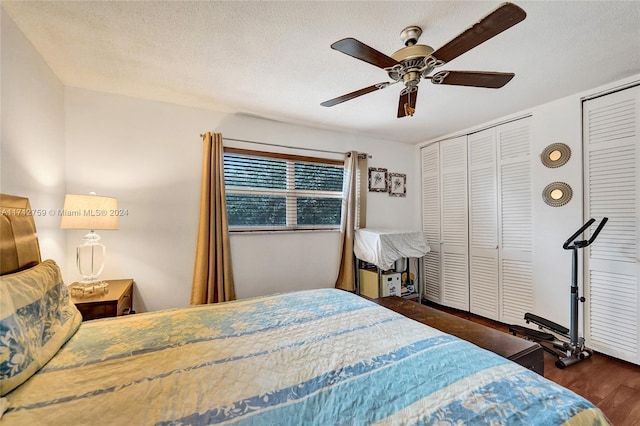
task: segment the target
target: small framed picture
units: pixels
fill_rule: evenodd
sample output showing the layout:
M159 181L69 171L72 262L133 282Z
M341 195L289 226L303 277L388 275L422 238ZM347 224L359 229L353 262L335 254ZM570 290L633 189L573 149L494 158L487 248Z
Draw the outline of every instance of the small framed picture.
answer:
M368 190L371 192L388 192L387 169L381 168L371 168L371 166L368 170Z
M406 174L393 173L389 173L389 195L391 196L402 197L406 197Z

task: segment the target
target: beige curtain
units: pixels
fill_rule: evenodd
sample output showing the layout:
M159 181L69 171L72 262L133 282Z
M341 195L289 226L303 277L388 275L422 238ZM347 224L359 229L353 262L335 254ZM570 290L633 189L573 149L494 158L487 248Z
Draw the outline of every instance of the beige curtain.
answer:
M191 305L221 302L235 299L235 294L232 270L224 185L223 150L222 137L221 133L213 133L207 132L203 137L203 159L199 222L194 273L192 286Z
M362 181L362 175L361 170L366 167L367 155L360 155L353 150L345 155L343 188L342 211L339 254L340 264L338 276L334 287L349 291L355 291L355 275L353 249L354 243L354 235L356 227L365 226L364 222L366 213L366 206L359 203L359 197L358 183Z

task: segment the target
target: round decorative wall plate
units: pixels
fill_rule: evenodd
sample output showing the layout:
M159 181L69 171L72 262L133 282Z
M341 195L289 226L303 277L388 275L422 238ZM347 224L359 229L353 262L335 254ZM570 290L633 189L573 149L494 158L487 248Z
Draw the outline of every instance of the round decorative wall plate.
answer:
M567 183L561 182L553 182L544 188L542 196L545 203L550 206L554 207L558 207L562 206L566 204L571 200L572 196L572 189Z
M554 143L549 145L544 149L540 155L542 164L550 168L556 168L561 166L567 163L571 156L571 150L569 146L563 143Z

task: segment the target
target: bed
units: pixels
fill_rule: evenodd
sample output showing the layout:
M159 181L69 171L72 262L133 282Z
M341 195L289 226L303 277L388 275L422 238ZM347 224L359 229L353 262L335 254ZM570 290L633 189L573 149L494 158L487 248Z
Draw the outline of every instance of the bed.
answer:
M40 261L34 226L21 223L17 232L12 221L20 215L2 216L2 256L17 258L0 279L1 300L0 323L0 373L2 396L0 403L3 424L110 424L160 425L179 424L330 425L469 424L608 424L604 415L587 400L502 357L407 318L356 295L336 289L308 290L211 305L168 310L83 322L70 300L55 261Z

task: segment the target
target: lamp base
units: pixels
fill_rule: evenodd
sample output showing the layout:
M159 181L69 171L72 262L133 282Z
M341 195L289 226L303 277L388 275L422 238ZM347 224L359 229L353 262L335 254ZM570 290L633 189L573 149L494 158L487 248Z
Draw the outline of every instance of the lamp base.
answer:
M69 290L70 294L74 297L89 297L108 293L108 283L103 281L83 282L76 282L69 286Z

